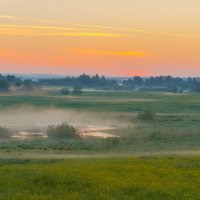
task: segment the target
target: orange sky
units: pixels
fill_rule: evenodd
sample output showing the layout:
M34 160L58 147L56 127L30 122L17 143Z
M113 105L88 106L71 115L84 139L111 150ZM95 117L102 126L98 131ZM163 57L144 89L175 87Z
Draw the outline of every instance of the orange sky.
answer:
M200 0L169 0L165 2L158 0L81 0L33 0L0 0L0 73L29 73L60 74L77 75L82 73L95 74L97 73L111 76L158 75L191 76L200 76L200 28L199 24L200 18Z

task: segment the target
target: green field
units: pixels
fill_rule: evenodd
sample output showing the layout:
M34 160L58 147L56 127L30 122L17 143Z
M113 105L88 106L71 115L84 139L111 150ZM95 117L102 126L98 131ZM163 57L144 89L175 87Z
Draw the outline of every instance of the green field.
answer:
M0 160L0 199L17 199L21 200L26 199L50 199L85 200L89 199L94 200L103 199L108 200L112 199L121 200L137 200L146 199L151 200L169 199L178 200L199 199L200 194L199 190L200 182L200 159L196 157L158 157L152 158L145 157L141 158L132 158L88 159L48 160Z
M87 111L94 111L117 112L126 112L128 113L142 111L146 107L159 113L182 114L199 114L200 110L200 94L190 94L192 93L184 94L158 93L144 92L129 92L99 91L87 91L81 96L61 96L57 90L53 91L49 92L47 91L43 92L41 91L33 93L25 94L27 93L5 94L0 96L0 107L4 108L6 107L24 105L29 105L43 107L47 107L52 106L65 109L69 108Z
M55 139L40 138L18 139L0 139L0 199L99 199L146 199L199 199L200 174L199 170L200 164L200 94L186 93L181 94L149 92L91 91L86 91L80 96L64 96L59 93L59 88L52 88L29 92L4 93L0 95L0 122L4 128L3 123L9 122L11 126L18 121L20 125L30 117L29 123L38 124L41 115L41 119L50 117L48 126L53 124L52 118L61 124L65 118L58 120L60 115L64 115L69 112L67 119L74 118L71 123L79 121L91 126L98 122L101 126L112 126L116 128L102 131L120 137L110 138L97 138L93 137L72 139ZM152 119L138 118L146 109L154 114ZM32 126L42 132L46 127ZM41 123L48 123L47 119Z

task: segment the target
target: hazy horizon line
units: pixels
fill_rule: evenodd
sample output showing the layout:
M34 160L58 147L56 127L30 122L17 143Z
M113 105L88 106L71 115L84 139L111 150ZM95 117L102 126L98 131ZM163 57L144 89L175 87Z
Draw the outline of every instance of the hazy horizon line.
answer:
M84 72L77 75L78 74L54 74L48 73L50 74L46 73L8 73L10 72L6 73L2 73L0 72L1 75L7 75L24 76L46 76L63 77L69 77L67 76L72 77L72 76L74 77L78 77L84 74L86 75L93 76L97 75L97 74L101 77L104 76L108 78L123 78L140 77L144 78L153 77L158 77L162 76L165 77L170 76L176 78L190 78L188 77L196 78L200 78L200 75L198 76L191 75L185 76L169 75L171 74L165 75L162 74L158 75L139 75L125 76L121 75L123 76L115 75L107 75L98 73L93 74L85 73Z

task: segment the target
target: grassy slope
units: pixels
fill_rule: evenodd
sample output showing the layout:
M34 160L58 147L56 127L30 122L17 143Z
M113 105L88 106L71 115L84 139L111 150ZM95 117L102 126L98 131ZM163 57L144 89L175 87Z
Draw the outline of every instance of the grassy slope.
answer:
M45 160L41 161L15 160L1 160L0 163L0 199L14 199L18 200L29 199L46 199L51 200L55 199L80 200L104 200L109 199L124 200L128 199L133 200L139 200L144 199L153 200L168 199L179 200L198 199L200 194L199 192L200 180L200 158L189 158L173 157L169 158L132 158L110 159L71 159L64 161L53 161Z

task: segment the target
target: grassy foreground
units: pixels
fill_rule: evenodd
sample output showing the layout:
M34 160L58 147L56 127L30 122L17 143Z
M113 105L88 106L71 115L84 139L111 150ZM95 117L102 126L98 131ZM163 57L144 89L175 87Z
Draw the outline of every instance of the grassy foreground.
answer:
M138 200L145 199L151 200L162 199L178 200L199 199L200 195L199 187L200 185L200 158L194 157L143 157L139 158L107 158L97 159L93 158L83 159L53 160L0 160L0 199L14 199L18 200L29 199L46 199L87 200L107 200L114 199L119 200L134 199Z

